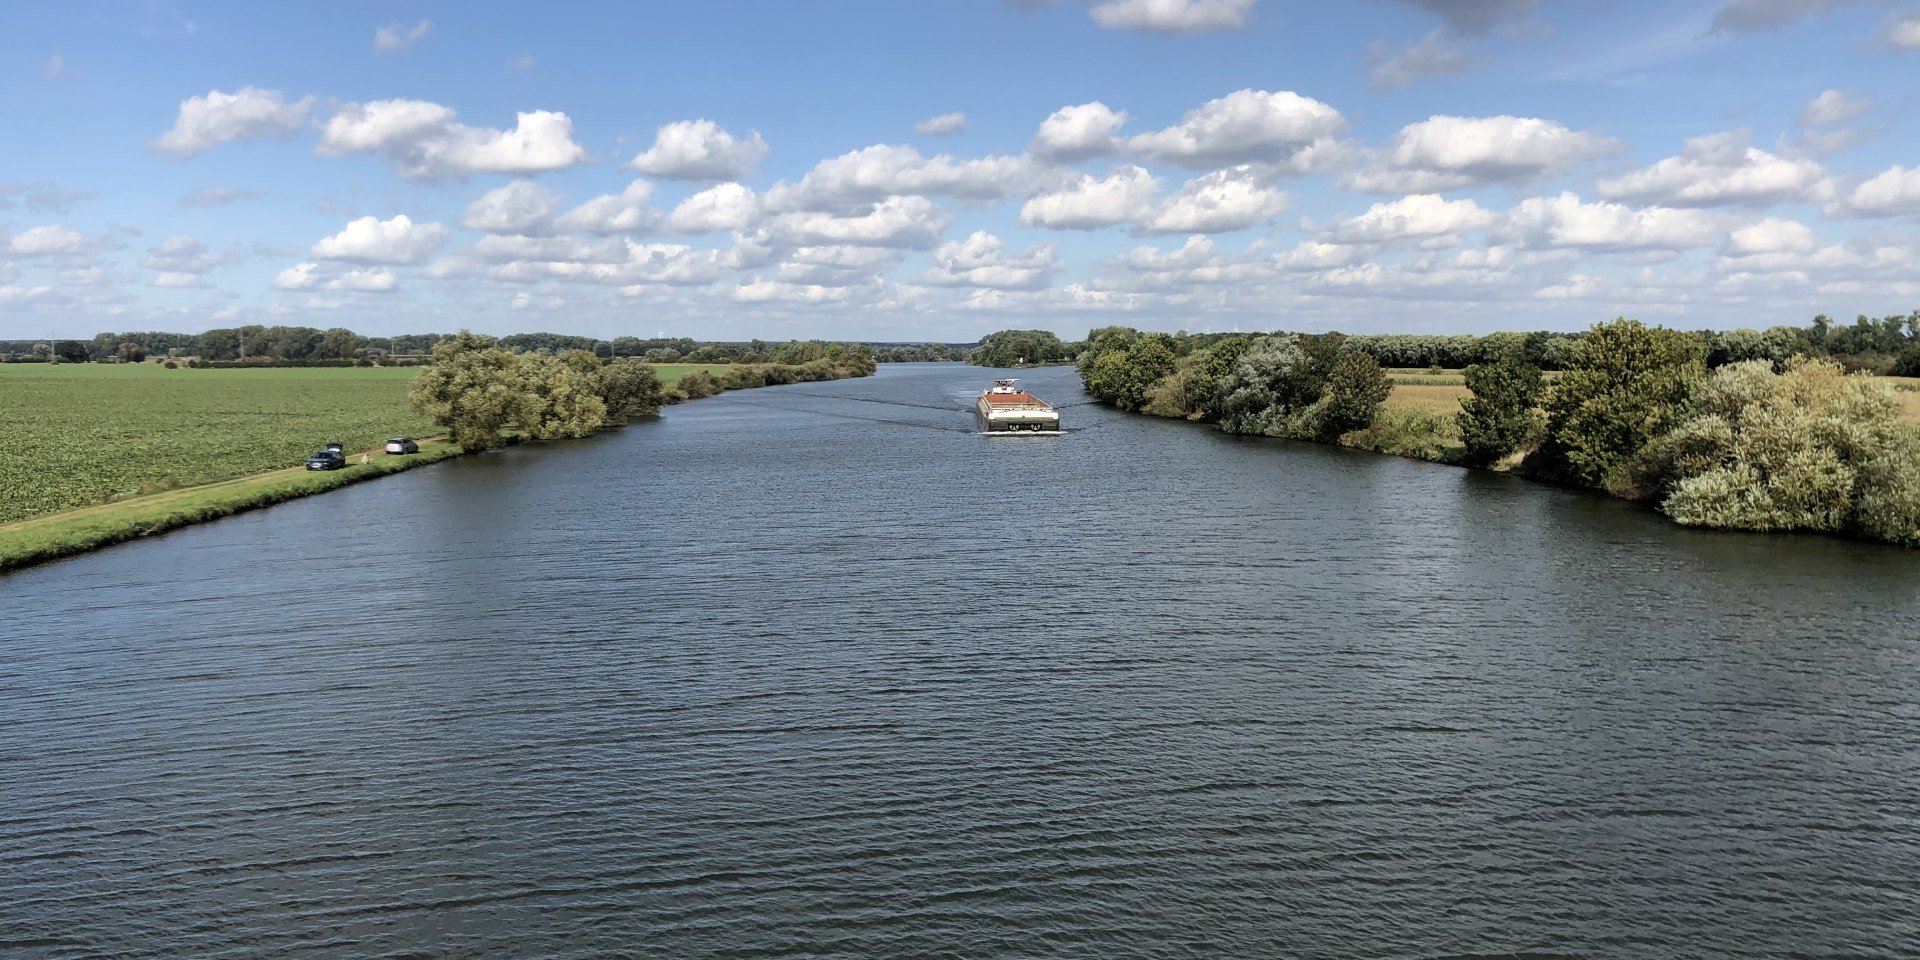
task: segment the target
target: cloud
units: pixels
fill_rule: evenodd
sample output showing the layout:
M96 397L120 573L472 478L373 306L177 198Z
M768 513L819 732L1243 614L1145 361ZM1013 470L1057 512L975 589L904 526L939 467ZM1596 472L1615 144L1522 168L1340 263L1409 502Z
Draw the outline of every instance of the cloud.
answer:
M1920 49L1920 11L1900 16L1889 23L1885 32L1886 42L1899 50L1913 50Z
M830 287L815 285L803 285L757 279L736 287L732 293L732 299L741 302L784 302L807 303L832 302L846 299L851 291L845 287Z
M1688 139L1681 154L1618 178L1600 180L1597 184L1599 195L1611 199L1674 206L1766 206L1778 203L1823 201L1831 196L1834 187L1824 168L1814 160L1785 158L1748 145L1745 130Z
M1563 172L1573 166L1616 152L1621 146L1618 140L1572 130L1553 121L1504 115L1478 118L1438 115L1402 128L1388 146L1374 155L1373 162L1347 179L1346 187L1365 192L1390 193L1422 193L1502 183L1515 184Z
M1759 222L1733 230L1723 251L1730 256L1743 256L1779 253L1805 253L1818 247L1818 239L1811 229L1798 221L1773 218L1768 218Z
M571 119L564 113L545 111L519 112L514 130L479 128L457 123L453 109L424 100L390 100L344 104L326 124L315 152L325 155L379 153L403 177L414 180L458 178L477 173L531 174L569 167L587 160L586 150L572 139Z
M45 78L54 79L66 76L75 76L74 72L67 68L62 56L56 53L49 57L42 70L42 74Z
M311 289L319 283L319 263L307 262L280 271L273 282L274 288L284 290L298 290Z
M506 65L508 69L518 71L525 71L533 69L536 64L535 58L529 54L523 54L508 61Z
M843 244L849 245L927 249L935 246L950 220L924 196L894 196L878 202L862 213L849 216L813 211L781 214L773 220L771 231L780 240L794 246Z
M390 270L383 268L356 268L347 271L327 284L328 289L368 292L389 292L397 288L398 282L395 274Z
M983 200L998 199L1029 184L1037 176L1033 165L1027 158L998 156L961 161L945 154L927 158L910 146L875 145L819 162L795 185L782 184L769 191L769 205L783 210L877 200L892 195L940 195Z
M97 197L93 192L55 186L44 182L21 184L0 184L0 209L10 209L18 205L32 211L47 213L66 213L73 205Z
M1828 89L1809 102L1796 116L1795 125L1802 127L1827 126L1841 124L1856 119L1871 107L1871 101L1865 98L1852 97L1837 89Z
M1102 27L1141 31L1173 36L1202 32L1238 29L1248 22L1256 0L1103 0L1089 11L1091 18Z
M914 127L917 133L932 135L950 135L964 132L967 128L967 116L959 111L936 116L920 122Z
M944 243L934 254L934 263L925 276L924 282L939 286L964 286L995 289L1038 290L1047 288L1061 267L1051 244L1038 245L1019 255L1010 255L999 237L983 230L972 232L965 241Z
M1858 184L1839 207L1828 212L1837 214L1864 217L1881 217L1920 214L1920 167L1909 170L1903 166L1896 165Z
M561 195L556 191L528 180L518 180L489 191L469 203L462 220L462 226L491 233L534 234L549 232L552 227L553 212L561 200Z
M1408 196L1395 201L1375 203L1365 213L1320 229L1322 236L1331 242L1345 244L1377 244L1400 240L1455 236L1464 230L1488 226L1496 220L1496 216L1470 200L1447 200L1433 193Z
M176 289L183 289L206 288L211 286L206 280L197 273L185 272L164 271L159 273L150 281L150 285L157 288Z
M1274 92L1242 89L1187 112L1178 125L1132 137L1127 146L1146 157L1183 166L1204 168L1244 162L1279 159L1293 147L1345 132L1347 125L1337 110L1326 104L1288 91Z
M1020 224L1059 230L1068 229L1081 230L1096 229L1140 220L1152 214L1159 183L1149 172L1139 166L1127 165L1118 168L1105 178L1097 178L1090 174L1081 174L1076 182L1064 189L1040 195L1028 200L1021 208L1019 218Z
M180 156L192 156L225 142L269 138L283 141L289 139L301 128L313 103L312 96L289 103L279 91L260 89L248 86L234 93L225 93L217 90L182 101L173 127L150 144L155 150Z
M1526 18L1535 4L1535 0L1400 0L1406 4L1439 16L1452 29L1465 33L1486 33L1505 20Z
M1422 38L1396 52L1381 40L1370 44L1367 53L1370 87L1376 91L1395 90L1406 87L1419 78L1455 75L1466 72L1477 62L1445 29L1435 29Z
M216 187L200 190L182 197L178 202L181 207L221 207L244 201L264 198L267 194L260 192L246 189L230 187Z
M311 249L311 255L320 259L395 264L416 263L430 255L446 241L449 231L444 225L434 222L416 224L403 213L383 222L371 215L352 221L339 233L316 242Z
M1201 234L1233 231L1258 225L1286 209L1289 201L1286 193L1273 187L1268 177L1252 166L1242 165L1207 174L1188 181L1177 194L1167 200L1136 232L1147 234Z
M560 218L559 225L562 229L585 231L595 233L622 233L646 231L653 225L656 215L647 205L654 188L650 182L638 179L630 183L621 193L600 195L575 207Z
M1028 148L1034 155L1061 162L1073 162L1118 151L1120 145L1116 135L1128 116L1125 111L1115 111L1098 101L1084 104L1062 107L1043 120Z
M223 265L228 259L215 254L201 241L190 236L175 235L150 248L140 262L141 267L164 272L191 274L199 274Z
M378 28L373 43L373 50L378 53L392 53L403 52L428 33L432 25L430 20L423 19L411 28L397 22Z
M869 282L879 273L898 264L903 256L901 251L894 249L840 245L800 246L789 252L779 267L778 278L784 282L823 285L844 285Z
M750 131L750 138L738 139L709 119L670 123L659 128L652 146L635 157L627 166L632 169L668 180L737 180L746 178L770 151L768 146L757 131Z
M85 254L96 250L101 244L99 239L65 225L51 224L31 228L13 236L8 240L6 248L11 253L22 256L55 256Z
M1584 203L1570 190L1553 197L1529 198L1512 209L1498 231L1525 246L1578 248L1598 252L1669 251L1708 246L1722 233L1715 218L1701 211L1653 207L1638 210L1619 203Z
M629 242L620 238L584 238L572 236L534 237L519 235L491 235L481 239L473 248L473 254L488 260L503 262L517 261L583 263L619 263L628 259Z
M1844 7L1873 2L1877 0L1726 0L1713 17L1711 30L1741 33L1755 32L1782 26L1806 17L1827 15Z
M752 223L758 213L758 200L751 189L737 183L722 183L685 198L667 217L666 228L673 233L694 234L725 230L742 230Z

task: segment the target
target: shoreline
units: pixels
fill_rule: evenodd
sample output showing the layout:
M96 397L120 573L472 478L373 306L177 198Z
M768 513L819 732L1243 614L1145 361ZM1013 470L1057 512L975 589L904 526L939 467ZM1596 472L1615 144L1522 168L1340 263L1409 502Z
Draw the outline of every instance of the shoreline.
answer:
M336 471L309 471L303 466L279 468L228 480L165 491L34 517L0 527L0 575L122 543L287 502L465 455L467 454L444 437L421 439L419 454L390 456L374 448L349 455L349 465ZM375 457L365 464L354 462L363 452Z

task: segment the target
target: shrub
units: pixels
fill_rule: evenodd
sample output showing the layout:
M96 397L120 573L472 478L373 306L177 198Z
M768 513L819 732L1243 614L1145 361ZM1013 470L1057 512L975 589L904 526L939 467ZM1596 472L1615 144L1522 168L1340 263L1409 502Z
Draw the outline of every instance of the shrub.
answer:
M1920 543L1920 435L1900 418L1899 404L1888 387L1865 376L1850 376L1834 361L1796 358L1778 375L1765 360L1736 363L1719 369L1703 383L1685 417L1649 453L1663 470L1670 491L1660 508L1678 522L1690 525L1768 531L1799 530L1848 533L1903 544Z
M687 399L698 399L712 396L721 392L724 388L711 372L701 369L697 369L684 374L676 385L679 392Z
M1307 340L1292 334L1265 336L1248 346L1222 384L1221 424L1226 431L1330 442L1346 433L1368 426L1393 387L1373 356L1347 347L1342 338L1331 336Z
M1341 445L1399 456L1436 462L1446 460L1450 449L1457 443L1457 431L1452 417L1420 410L1405 410L1383 411L1366 428L1348 433L1340 438Z
M174 360L168 359L162 364L165 369L173 370L178 368L177 364Z

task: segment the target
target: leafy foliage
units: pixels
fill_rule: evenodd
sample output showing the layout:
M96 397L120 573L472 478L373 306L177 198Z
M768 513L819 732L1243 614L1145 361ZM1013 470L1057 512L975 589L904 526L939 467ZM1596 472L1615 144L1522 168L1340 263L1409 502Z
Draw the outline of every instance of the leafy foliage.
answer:
M1535 410L1543 391L1544 381L1541 369L1516 358L1508 358L1495 363L1476 364L1465 369L1465 382L1474 395L1461 401L1461 412L1457 416L1459 432L1465 447L1464 462L1478 467L1491 464L1535 441L1541 427L1540 419Z
M1767 360L1748 361L1723 367L1704 381L1685 417L1661 440L1655 452L1671 491L1660 508L1682 524L1741 529L1844 532L1905 544L1920 543L1920 435L1900 418L1899 404L1888 387L1863 376L1847 376L1836 361L1798 359L1777 375Z
M1391 383L1371 355L1343 348L1342 338L1333 335L1309 339L1291 333L1262 337L1248 346L1222 381L1221 425L1226 431L1330 442L1346 433L1366 427L1392 390Z
M1071 359L1075 353L1053 333L1042 330L1004 330L986 336L969 356L967 362L975 365L991 367L1011 367L1023 364L1036 364L1056 362Z
M1528 459L1528 470L1550 478L1623 492L1632 482L1619 471L1671 423L1704 373L1704 346L1696 336L1644 325L1634 320L1620 319L1591 328L1570 368L1555 382L1546 402L1546 437L1540 449Z

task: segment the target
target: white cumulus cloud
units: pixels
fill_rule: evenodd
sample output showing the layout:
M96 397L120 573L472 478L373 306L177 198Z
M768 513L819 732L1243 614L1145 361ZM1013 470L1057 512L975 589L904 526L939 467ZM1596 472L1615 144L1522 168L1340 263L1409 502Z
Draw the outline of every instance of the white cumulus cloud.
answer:
M738 183L722 183L693 194L681 202L667 217L666 228L673 233L694 234L725 230L742 230L752 223L758 212L758 201L752 189Z
M1293 148L1344 132L1348 125L1338 111L1325 103L1288 91L1265 91L1244 89L1209 102L1184 114L1180 124L1158 131L1136 135L1128 141L1130 149L1147 157L1183 166L1205 168L1243 162L1281 159Z
M388 100L345 104L327 122L315 152L325 155L375 153L386 159L402 177L417 180L456 178L475 173L531 174L570 167L587 159L586 150L572 139L571 119L564 113L545 111L519 112L514 130L471 127L457 122L454 110L436 103L414 100Z
M517 180L504 186L488 191L469 204L462 219L462 226L491 233L537 234L551 230L553 213L562 198L558 192L528 180Z
M655 187L650 182L643 180L635 180L619 193L600 195L578 205L560 218L559 227L568 230L577 230L595 233L620 233L644 231L651 228L658 215L647 205Z
M434 222L416 224L403 214L384 221L372 216L362 217L351 222L339 233L316 242L311 249L311 255L319 259L382 263L415 263L429 256L446 241L449 231L444 225Z
M1868 179L1856 186L1838 208L1832 212L1864 217L1885 217L1920 213L1920 165L1910 170L1903 166L1896 165Z
M1118 131L1129 115L1124 111L1116 111L1099 101L1062 107L1042 121L1028 149L1037 156L1063 162L1071 162L1111 153L1119 150Z
M1795 124L1802 127L1825 126L1845 123L1857 118L1870 108L1871 101L1862 97L1854 97L1836 89L1829 89L1824 91L1807 104L1796 116Z
M1127 165L1118 168L1109 176L1102 178L1082 173L1076 182L1061 190L1042 194L1027 201L1021 208L1019 218L1021 225L1060 229L1096 229L1140 220L1154 212L1159 183L1149 172L1139 166Z
M1783 253L1805 253L1818 247L1818 237L1804 224L1793 220L1768 218L1756 223L1736 229L1731 234L1724 251L1731 256Z
M314 288L320 281L319 274L320 264L311 262L307 262L279 271L273 283L274 288L285 290L302 290Z
M1022 157L995 156L961 161L947 155L925 157L911 146L875 145L819 162L796 184L781 184L769 191L769 204L776 209L806 209L877 200L892 195L938 195L974 199L997 199L1026 187L1038 175L1031 161Z
M972 232L965 240L943 244L934 254L934 264L924 277L924 282L939 286L964 286L995 289L1038 290L1047 288L1060 267L1051 244L1038 245L1021 254L1010 254L1000 238L984 230Z
M1387 202L1375 203L1366 212L1323 228L1320 232L1329 241L1346 244L1374 244L1400 240L1455 236L1465 230L1487 226L1497 219L1495 214L1480 207L1471 200L1447 200L1434 194L1418 194Z
M1729 205L1765 206L1777 203L1816 202L1830 198L1833 186L1823 167L1813 160L1782 157L1748 145L1744 130L1688 139L1681 154L1618 178L1600 180L1597 185L1599 195L1611 199L1675 206L1706 206Z
M670 123L659 128L652 146L635 157L627 167L666 180L738 180L747 177L769 152L769 147L757 131L751 131L748 138L736 138L713 121L702 119Z
M845 215L816 211L805 211L781 214L772 221L772 233L785 243L796 246L842 244L847 245L927 249L936 245L950 221L931 201L919 196L894 196L876 203L862 213Z
M1285 192L1275 188L1261 172L1247 164L1207 174L1190 180L1141 226L1140 232L1151 234L1202 234L1232 231L1259 225L1287 208L1289 199Z
M1529 198L1512 209L1500 230L1525 246L1578 248L1604 252L1641 251L1670 251L1709 246L1722 234L1716 219L1704 211L1655 207L1636 209L1620 203L1601 202L1586 203L1569 190L1556 196Z
M181 156L192 156L225 142L265 138L289 140L302 126L313 103L312 96L289 103L279 91L254 88L249 86L233 93L214 91L182 101L173 127L150 144L156 150Z
M1563 172L1571 167L1618 151L1620 141L1571 129L1550 120L1509 116L1473 117L1438 115L1403 127L1385 149L1376 153L1369 165L1348 178L1347 187L1365 192L1388 193L1419 193L1459 189L1496 183L1518 183Z
M95 250L101 243L98 239L76 229L63 225L51 224L31 228L11 237L6 247L11 253L23 256L52 256L83 254Z

